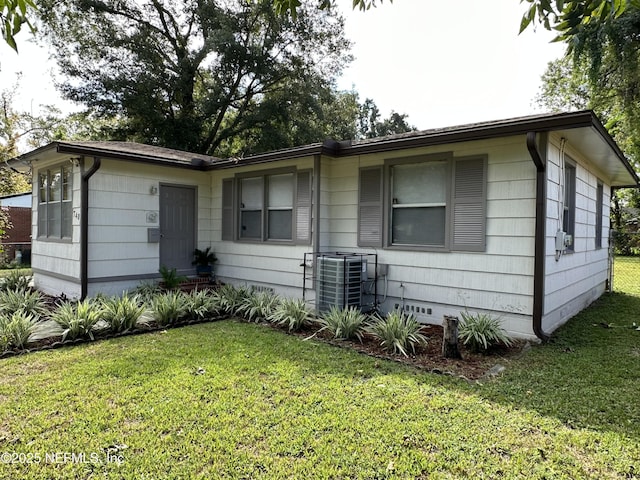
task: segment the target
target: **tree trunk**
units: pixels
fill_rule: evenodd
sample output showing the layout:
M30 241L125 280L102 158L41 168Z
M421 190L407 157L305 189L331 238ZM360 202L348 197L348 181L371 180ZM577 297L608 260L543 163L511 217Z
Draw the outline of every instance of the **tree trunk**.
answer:
M460 359L462 358L458 344L458 325L459 321L457 317L445 315L443 324L444 330L442 352L443 357L447 358Z

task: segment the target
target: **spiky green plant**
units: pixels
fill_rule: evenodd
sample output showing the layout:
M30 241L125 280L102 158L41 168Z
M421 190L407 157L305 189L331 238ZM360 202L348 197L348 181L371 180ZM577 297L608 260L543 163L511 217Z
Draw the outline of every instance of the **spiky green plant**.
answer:
M22 310L18 310L8 315L0 315L0 352L9 348L13 348L24 349L37 323L37 321L33 315Z
M142 282L134 288L131 293L136 296L137 296L145 303L150 304L152 299L163 292L162 288L158 283L154 282Z
M31 315L36 320L48 313L47 306L43 296L40 292L27 289L12 289L8 290L0 291L0 314L11 314L16 311L21 310Z
M250 295L250 290L245 286L236 286L229 284L224 284L218 291L221 301L221 306L226 314L231 315L235 315L238 313L238 309L242 304L245 298Z
M160 327L174 324L185 318L187 308L186 303L186 294L179 291L169 291L157 296L152 299L150 307L154 319Z
M62 340L68 339L73 340L79 338L87 338L94 339L93 331L96 325L101 318L102 314L102 306L100 302L88 300L81 301L83 302L73 303L67 302L62 304L52 315L52 319L63 328Z
M295 331L300 329L309 323L313 315L303 300L299 299L283 299L276 307L273 312L269 315L268 320L273 323L287 327L289 331Z
M22 291L30 289L30 283L32 279L32 275L24 275L20 270L14 270L4 277L0 283L0 290L6 291L9 290L20 290Z
M362 340L362 336L365 331L366 317L361 311L354 307L350 307L342 309L334 305L329 311L324 313L316 322L321 326L320 331L326 330L330 332L334 338L341 339L355 339Z
M489 348L496 345L503 344L509 347L513 342L501 325L500 320L486 313L471 313L466 311L461 313L462 320L459 325L458 334L461 341L475 352L487 352Z
M165 266L160 266L159 273L161 274L163 283L165 288L170 290L178 287L182 281L186 280L186 277L182 276L178 274L176 268L169 269Z
M125 294L121 297L114 297L108 298L102 301L102 318L109 326L109 330L115 333L125 332L133 329L144 312L145 308L142 303L141 298L135 295L131 296Z
M245 319L252 322L258 322L266 320L274 311L277 307L281 299L277 295L264 291L254 291L244 298L241 304L237 309L237 313Z
M3 327L1 325L0 327L0 353L1 353L9 349L9 339L5 332Z
M380 340L380 345L388 351L394 353L400 353L405 356L409 356L407 352L410 348L414 354L416 346L427 344L427 337L420 333L421 326L414 316L398 310L391 311L384 317L377 317L367 329L369 333Z
M222 311L221 301L220 296L209 290L200 290L198 291L193 291L186 295L185 300L185 316L190 319L199 320L216 317L219 316Z

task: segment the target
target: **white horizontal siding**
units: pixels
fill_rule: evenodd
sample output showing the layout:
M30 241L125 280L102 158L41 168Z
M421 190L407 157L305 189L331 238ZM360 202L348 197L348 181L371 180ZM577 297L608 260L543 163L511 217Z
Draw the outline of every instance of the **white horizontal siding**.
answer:
M357 248L358 168L383 164L385 158L396 158L440 152L453 151L453 156L488 155L487 222L487 247L484 253L410 251L393 248L376 249L379 263L389 265L386 294L391 299L402 299L408 302L442 306L440 311L459 312L465 308L492 311L498 315L515 314L514 321L522 323L518 328L513 323L509 328L524 335L529 335L532 309L535 220L535 168L527 151L524 136L499 140L470 142L453 146L447 145L386 154L373 154L336 160L331 169L331 178L327 180L328 209L329 242L327 251L370 252L375 250ZM420 320L441 323L442 317L427 317ZM384 282L380 281L377 291L382 292Z
M196 204L197 232L196 244L201 248L211 245L212 229L211 175L203 172L125 162L105 159L101 167L90 180L89 209L89 232L88 271L89 279L141 275L157 274L159 267L159 243L148 243L147 229L159 227L159 209L160 197L158 192L160 184L195 186L197 190ZM158 190L152 194L152 187Z
M552 135L548 149L547 179L547 228L545 268L545 299L543 325L549 331L558 327L595 299L604 291L608 275L608 246L610 200L609 187L594 168L574 145L566 144L565 151L576 163L576 193L575 228L573 252L567 252L556 259L555 244L555 234L562 226L559 216L562 198L560 196L560 139ZM603 183L604 190L602 211L603 217L602 248L595 249L596 223L596 190L599 181Z
M212 221L213 241L213 248L218 259L215 265L216 276L223 281L236 284L265 285L272 286L277 293L301 295L303 280L303 269L300 265L303 261L305 253L312 251L312 245L301 245L281 244L269 242L257 243L221 241L221 211L222 207L221 188L223 178L233 177L236 173L259 172L265 172L275 168L294 167L300 170L313 169L313 158L308 157L299 159L288 160L274 164L250 166L235 169L216 172L212 172L213 195L211 204L213 209Z

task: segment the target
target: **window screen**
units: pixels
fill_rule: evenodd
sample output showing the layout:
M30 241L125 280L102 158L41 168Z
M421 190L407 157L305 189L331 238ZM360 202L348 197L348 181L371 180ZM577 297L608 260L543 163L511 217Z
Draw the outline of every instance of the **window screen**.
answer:
M393 166L391 171L392 181L391 236L392 244L421 245L445 245L446 213L447 179L447 162L438 161Z

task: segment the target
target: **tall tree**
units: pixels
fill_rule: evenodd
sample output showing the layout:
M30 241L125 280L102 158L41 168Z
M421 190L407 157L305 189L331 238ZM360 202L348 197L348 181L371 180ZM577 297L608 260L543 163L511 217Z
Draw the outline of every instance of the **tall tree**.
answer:
M62 4L54 0L42 0L40 4L42 23L40 30L53 47L53 55L66 79L60 87L66 98L85 104L91 113L99 118L120 117L124 126L113 133L119 137L196 152L215 154L238 135L268 126L287 113L273 105L277 98L299 103L303 94L330 89L345 64L350 61L350 42L344 37L344 20L333 11L301 7L296 21L276 14L268 2L197 0L141 0L137 2L124 2L117 0L71 0Z
M402 133L416 130L416 128L408 123L406 114L400 114L393 111L388 119L381 119L381 115L378 107L372 99L367 98L360 106L359 119L359 127L358 136L361 138L372 138Z

